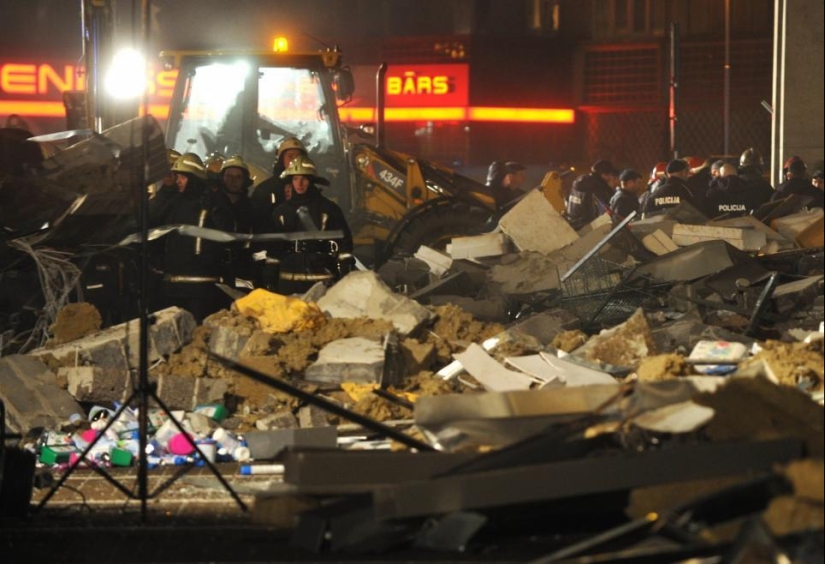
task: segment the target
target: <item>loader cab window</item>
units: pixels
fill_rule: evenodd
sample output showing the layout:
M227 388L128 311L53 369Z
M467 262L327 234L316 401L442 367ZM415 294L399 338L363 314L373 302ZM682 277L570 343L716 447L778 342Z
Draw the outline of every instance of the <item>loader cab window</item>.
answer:
M298 138L304 143L313 159L319 159L335 150L332 127L327 112L327 101L323 85L316 72L306 69L282 67L259 67L257 102L258 122L255 129L257 140L268 162L274 161L277 147L284 138L294 136Z
M317 71L311 69L260 65L251 60L212 62L202 60L186 62L178 75L186 78L177 94L181 102L174 107L168 123L170 146L181 152L194 152L202 156L217 152L227 155L241 154L245 161L268 171L275 160L277 147L284 138L294 136L302 141L317 164L335 163L337 135L328 111L336 111L330 80L322 80Z
M171 146L181 152L193 152L203 157L215 151L225 154L239 154L241 150L234 150L242 145L241 134L242 128L245 84L250 72L250 66L242 62L232 64L214 63L197 66L188 71L180 110L179 121Z

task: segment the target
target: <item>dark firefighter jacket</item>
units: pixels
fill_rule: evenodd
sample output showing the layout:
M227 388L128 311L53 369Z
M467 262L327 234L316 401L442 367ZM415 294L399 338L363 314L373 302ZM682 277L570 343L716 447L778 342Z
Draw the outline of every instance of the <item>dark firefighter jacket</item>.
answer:
M749 186L754 211L762 205L770 201L775 191L769 181L762 176L761 170L757 167L746 167L740 170L740 176Z
M823 196L824 192L813 186L810 178L800 178L796 177L788 180L779 187L774 194L772 201L783 199L793 195L797 195L810 197L814 200L807 206L811 208L823 208Z
M567 203L566 212L567 219L575 230L581 229L609 209L613 191L610 187L600 176L590 173L578 177L573 183Z
M684 202L688 202L693 204L694 200L692 195L685 180L679 177L671 176L662 184L653 191L648 198L645 207L644 212L648 214L653 213L677 206Z

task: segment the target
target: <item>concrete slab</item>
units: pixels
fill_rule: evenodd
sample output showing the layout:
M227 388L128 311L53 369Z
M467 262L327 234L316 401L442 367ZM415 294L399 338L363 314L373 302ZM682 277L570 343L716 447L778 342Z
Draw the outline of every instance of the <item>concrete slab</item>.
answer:
M380 342L359 337L334 341L319 351L318 360L305 370L305 378L310 381L319 382L327 382L339 384L343 382L372 383L380 383L384 369L385 357L385 350Z
M414 301L394 293L381 281L374 272L354 272L348 275L331 288L317 304L323 311L336 318L358 318L365 317L389 321L402 336L408 335L433 318L433 313Z
M534 190L526 196L511 210L503 216L499 223L501 230L508 235L519 250L548 254L572 243L579 238L578 234L550 203L540 191Z
M56 377L43 362L36 358L24 355L11 355L0 359L0 397L5 405L7 413L6 425L10 433L25 434L32 429L40 427L55 428L63 421L67 421L72 414L83 414L84 410L80 404L72 398L71 394L58 386Z

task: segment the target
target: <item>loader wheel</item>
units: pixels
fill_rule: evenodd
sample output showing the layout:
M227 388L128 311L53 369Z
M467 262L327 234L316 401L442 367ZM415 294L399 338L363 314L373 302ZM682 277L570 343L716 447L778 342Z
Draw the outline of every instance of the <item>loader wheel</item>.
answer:
M475 235L483 233L491 212L487 209L461 202L448 202L413 218L409 222L401 231L391 251L393 255L404 255L411 256L423 245L439 250L443 250L453 237Z

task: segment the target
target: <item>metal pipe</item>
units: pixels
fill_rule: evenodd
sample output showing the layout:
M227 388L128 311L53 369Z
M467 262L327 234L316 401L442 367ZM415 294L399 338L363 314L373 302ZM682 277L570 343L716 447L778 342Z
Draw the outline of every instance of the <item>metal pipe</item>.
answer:
M386 62L380 65L377 73L376 82L376 145L383 148L385 141L385 95L386 75L388 66Z
M725 50L724 73L724 107L723 111L724 135L724 155L730 155L730 121L731 117L730 112L730 71L731 67L730 62L730 29L731 23L730 4L730 0L725 0Z
M678 89L679 67L679 24L674 22L671 25L670 48L670 69L669 92L669 115L670 137L670 150L674 158L679 158L678 131Z

